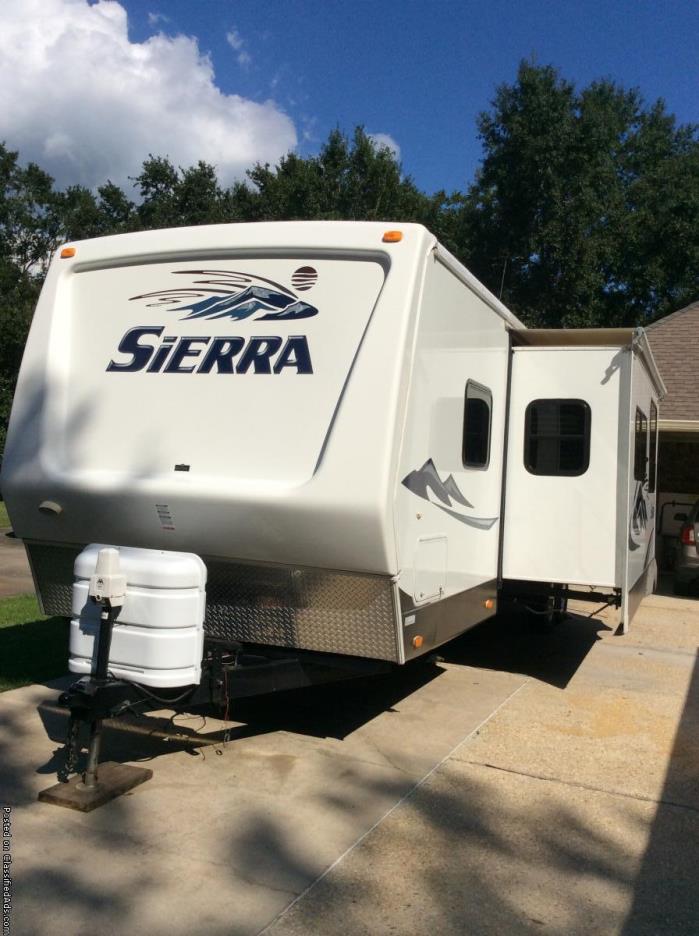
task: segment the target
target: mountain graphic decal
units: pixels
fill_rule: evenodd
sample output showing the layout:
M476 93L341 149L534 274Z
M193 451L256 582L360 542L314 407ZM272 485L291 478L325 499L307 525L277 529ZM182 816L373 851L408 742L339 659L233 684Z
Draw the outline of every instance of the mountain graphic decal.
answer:
M648 486L647 481L643 482L637 480L634 498L634 504L630 521L629 534L629 548L633 551L637 549L642 545L648 523L648 501L646 490Z
M173 311L186 313L180 320L203 319L220 319L264 321L290 321L313 317L319 313L316 307L302 300L289 288L279 283L256 275L238 271L206 270L171 270L172 276L189 277L189 282L177 287L146 293L131 297L130 301L145 300L148 307L167 307ZM312 267L302 267L292 275L292 282L298 283L300 289L309 290L317 280L317 273Z
M420 469L412 471L403 479L402 484L413 493L437 507L454 518L470 526L485 530L489 529L494 525L498 518L483 518L465 514L455 508L455 504L468 509L474 506L465 497L451 474L443 482L441 479L432 459L430 457Z

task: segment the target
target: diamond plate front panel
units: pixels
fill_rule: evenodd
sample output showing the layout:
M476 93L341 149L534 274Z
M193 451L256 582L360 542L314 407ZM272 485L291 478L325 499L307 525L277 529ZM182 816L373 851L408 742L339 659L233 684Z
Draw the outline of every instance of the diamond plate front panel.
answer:
M238 563L207 562L209 573L205 627L207 635L247 642L397 661L396 618L391 580L387 577L288 567L276 567Z
M398 662L397 626L392 583L389 577L280 566L273 566L205 560L208 571L205 631L207 636L244 642L364 657ZM46 614L70 616L74 561L82 547L35 544L26 544Z
M74 563L83 547L36 544L26 544L27 553L38 588L43 609L46 614L71 617L73 571Z

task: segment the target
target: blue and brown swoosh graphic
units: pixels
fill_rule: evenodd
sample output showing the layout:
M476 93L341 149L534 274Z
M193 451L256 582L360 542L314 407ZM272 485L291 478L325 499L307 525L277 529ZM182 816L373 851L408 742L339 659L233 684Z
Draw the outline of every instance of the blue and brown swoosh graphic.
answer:
M189 282L177 287L146 293L131 297L130 301L145 300L148 307L166 307L175 312L186 312L181 320L202 319L220 319L264 321L289 321L313 317L319 313L316 307L302 300L289 288L277 282L247 272L199 269L171 271L172 275L189 278ZM310 289L317 279L317 272L311 267L302 267L292 275L292 282L296 283L299 290Z

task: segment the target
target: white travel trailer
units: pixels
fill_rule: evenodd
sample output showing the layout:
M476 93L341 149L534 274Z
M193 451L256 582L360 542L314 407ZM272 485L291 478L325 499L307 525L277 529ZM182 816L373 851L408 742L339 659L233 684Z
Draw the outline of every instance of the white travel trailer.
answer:
M561 606L573 585L591 587L619 604L628 623L633 595L652 585L657 407L663 388L642 330L538 331L526 328L421 226L354 222L289 222L184 228L101 238L65 247L52 262L35 316L20 373L3 465L2 488L16 533L25 541L44 612L72 617L70 670L87 675L93 668L97 628L88 593L99 602L103 580L93 581L101 543L120 549L100 570L126 579L109 655L109 675L134 685L164 688L197 685L215 665L240 667L241 653L253 647L258 664L268 651L280 668L285 654L304 667L315 653L339 667L361 659L401 664L434 648L495 613L499 596Z

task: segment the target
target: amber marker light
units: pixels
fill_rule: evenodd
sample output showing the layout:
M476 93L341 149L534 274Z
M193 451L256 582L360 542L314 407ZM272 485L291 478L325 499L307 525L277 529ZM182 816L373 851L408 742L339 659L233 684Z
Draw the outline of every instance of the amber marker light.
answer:
M382 240L387 243L396 243L401 241L403 237L403 233L401 231L393 230L389 230L384 233Z
M72 246L62 247L60 254L60 259L66 259L74 257L76 253L76 248Z
M495 604L495 600L492 598L487 598L483 603L484 607L488 610L490 610L494 608Z
M421 648L423 644L423 639L422 635L415 635L412 640L412 644L415 649Z

